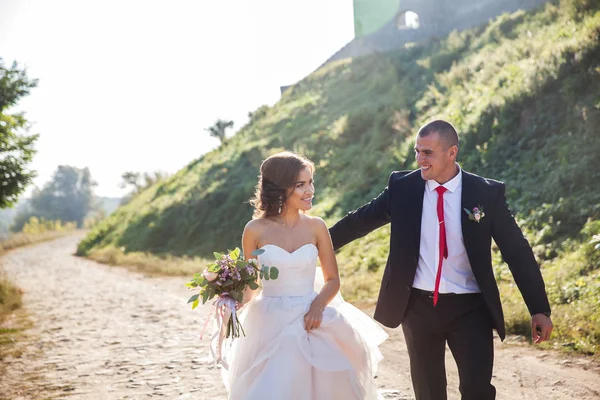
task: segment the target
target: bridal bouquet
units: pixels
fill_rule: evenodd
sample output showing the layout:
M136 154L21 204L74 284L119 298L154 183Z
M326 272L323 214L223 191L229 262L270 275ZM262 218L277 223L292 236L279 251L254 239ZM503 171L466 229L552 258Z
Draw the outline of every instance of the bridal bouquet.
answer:
M248 287L254 291L259 287L257 279L277 279L279 272L277 268L265 266L259 267L257 259L244 260L238 247L223 254L214 252L215 259L214 263L209 264L203 272L194 274L193 279L185 285L192 289L199 288L199 293L192 296L188 301L194 309L198 306L201 298L203 304L217 296L213 304L215 308L217 322L222 329L226 314L230 313L227 323L226 337L236 338L245 333L236 313L238 306L243 300L244 292ZM262 254L265 250L259 249L251 254L255 256ZM209 319L210 315L202 331L203 334Z

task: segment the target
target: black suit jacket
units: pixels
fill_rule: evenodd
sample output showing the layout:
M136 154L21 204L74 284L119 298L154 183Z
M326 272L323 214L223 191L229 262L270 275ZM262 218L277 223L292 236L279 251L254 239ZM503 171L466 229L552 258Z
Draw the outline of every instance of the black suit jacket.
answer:
M463 170L461 208L471 210L478 205L483 207L485 215L478 223L469 219L467 213L463 210L461 219L464 244L475 277L484 297L499 336L504 340L505 334L504 318L498 289L492 267L490 242L494 239L511 271L531 315L538 313L549 313L550 309L542 276L529 244L514 220L505 198L505 187L503 183L471 174ZM369 203L350 213L329 229L335 250L391 222L390 250L382 281L374 318L385 326L396 327L403 321L418 263L420 248L421 221L425 183L419 171L393 172L384 191Z

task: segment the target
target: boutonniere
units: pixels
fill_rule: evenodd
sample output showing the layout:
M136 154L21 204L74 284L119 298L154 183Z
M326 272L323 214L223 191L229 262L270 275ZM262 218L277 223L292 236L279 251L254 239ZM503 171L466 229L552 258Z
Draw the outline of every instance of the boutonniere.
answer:
M481 205L477 205L479 206L474 207L472 211L471 211L466 208L464 208L464 210L467 214L469 219L479 223L481 220L485 215L483 208Z

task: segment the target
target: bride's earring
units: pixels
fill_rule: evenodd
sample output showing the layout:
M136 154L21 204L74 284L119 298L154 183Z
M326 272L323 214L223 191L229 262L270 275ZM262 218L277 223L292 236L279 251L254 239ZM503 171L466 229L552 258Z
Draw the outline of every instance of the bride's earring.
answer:
M281 214L282 210L283 200L281 196L279 199L279 203L278 214Z

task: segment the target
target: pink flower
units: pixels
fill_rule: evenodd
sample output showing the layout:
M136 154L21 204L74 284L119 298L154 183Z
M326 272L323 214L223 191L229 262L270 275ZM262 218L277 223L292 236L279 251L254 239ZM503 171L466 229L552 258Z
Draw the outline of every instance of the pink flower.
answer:
M468 208L464 208L465 213L468 215L468 219L477 222L475 223L480 223L483 218L485 217L485 213L483 211L483 206L479 205L475 207L474 206L471 212Z
M214 272L211 272L206 269L205 269L203 273L204 278L211 282L215 280L218 277L218 273Z

